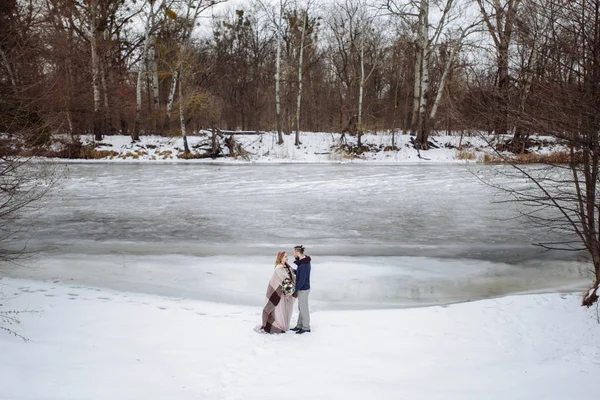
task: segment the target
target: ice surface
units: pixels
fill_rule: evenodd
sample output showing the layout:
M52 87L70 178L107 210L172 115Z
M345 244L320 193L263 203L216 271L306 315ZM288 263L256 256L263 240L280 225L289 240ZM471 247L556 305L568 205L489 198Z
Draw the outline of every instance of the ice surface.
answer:
M548 234L519 217L514 204L497 204L498 193L477 179L494 173L494 167L453 165L237 165L231 166L189 165L69 164L67 174L49 208L34 221L37 233L29 246L45 248L37 261L26 268L2 267L8 276L42 279L55 278L110 288L252 305L260 304L277 250L290 250L294 244L303 244L314 259L313 298L321 308L356 308L438 304L523 292L579 289L587 283L588 268L575 253L544 252L530 243L565 238L557 233Z

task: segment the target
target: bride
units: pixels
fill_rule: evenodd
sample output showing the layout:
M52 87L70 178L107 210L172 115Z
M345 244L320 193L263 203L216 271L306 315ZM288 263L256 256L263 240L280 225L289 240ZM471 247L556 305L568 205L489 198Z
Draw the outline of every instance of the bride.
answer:
M265 305L262 315L262 325L255 328L259 333L284 333L289 329L295 300L295 276L294 272L288 263L288 256L284 251L278 253L275 265L275 269L267 289Z

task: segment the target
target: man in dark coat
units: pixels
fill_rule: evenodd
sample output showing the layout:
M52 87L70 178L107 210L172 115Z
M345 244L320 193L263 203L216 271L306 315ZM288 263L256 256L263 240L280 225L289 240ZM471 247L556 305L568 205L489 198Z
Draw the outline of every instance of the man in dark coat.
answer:
M294 263L297 267L295 271L296 275L296 290L298 301L299 314L298 321L295 328L291 329L298 334L302 334L310 331L310 317L308 305L308 296L310 292L310 284L311 258L304 254L305 249L302 245L294 247L294 255L295 259Z

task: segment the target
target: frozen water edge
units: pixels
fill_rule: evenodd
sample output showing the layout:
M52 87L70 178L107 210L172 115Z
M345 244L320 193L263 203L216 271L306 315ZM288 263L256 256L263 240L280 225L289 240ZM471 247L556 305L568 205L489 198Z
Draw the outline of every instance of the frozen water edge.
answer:
M38 399L81 399L98 400L122 398L156 400L168 398L187 399L275 399L332 399L363 400L370 397L385 399L477 399L504 400L588 398L597 392L594 377L600 373L599 357L600 326L595 319L595 311L579 307L579 296L560 294L513 296L449 306L399 310L335 311L312 310L312 334L258 335L251 329L260 322L260 307L234 306L209 302L152 296L81 286L59 281L38 282L3 278L0 282L1 291L12 298L6 305L12 309L41 311L38 315L23 314L17 331L32 340L26 343L8 335L0 334L2 397L13 400ZM272 379L289 370L291 375L303 377L300 390L296 379Z
M343 309L347 310L418 307L458 303L513 294L582 291L590 281L588 266L584 263L554 260L552 268L537 259L515 265L500 262L474 259L418 257L374 257L316 256L311 281L313 306L319 310ZM40 260L24 268L0 270L5 276L39 280L58 280L74 284L103 287L115 290L248 306L260 306L273 266L271 257L226 255L208 256L107 254L95 255L63 252L55 255L47 254Z
M320 309L401 307L451 303L514 293L581 290L589 283L588 267L573 253L544 252L530 243L541 240L539 229L516 217L514 207L493 203L494 193L463 166L432 165L418 169L408 166L309 166L305 165L212 167L205 166L104 164L69 166L60 185L59 198L30 222L37 235L29 241L30 247L55 248L40 254L40 261L25 268L0 267L13 278L58 279L120 290L258 306L277 253L303 243L314 258L315 301ZM494 167L478 165L477 176L496 173ZM542 237L557 242L565 237Z

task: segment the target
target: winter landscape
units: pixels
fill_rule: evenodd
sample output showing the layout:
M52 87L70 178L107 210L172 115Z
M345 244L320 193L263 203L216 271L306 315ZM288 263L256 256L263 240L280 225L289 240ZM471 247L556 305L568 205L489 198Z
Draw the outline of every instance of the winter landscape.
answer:
M600 83L600 9L596 0L560 2L548 0L327 0L6 0L0 8L0 400L216 399L549 399L595 398L600 367Z
M2 266L3 309L20 310L21 325L9 326L30 341L7 335L0 336L3 387L1 399L199 398L218 399L290 397L361 398L372 394L385 398L539 398L560 399L594 392L593 374L598 373L600 327L595 310L580 307L581 292L590 282L589 264L581 257L531 246L538 228L519 217L517 210L494 202L497 193L478 179L494 173L496 167L476 164L389 165L367 164L205 165L99 162L67 165L53 202L36 215L31 245L44 250L21 267ZM302 242L314 260L311 335L258 335L253 329L260 321L263 298L276 252ZM302 391L290 390L298 379L305 381ZM264 384L280 374L288 378Z

